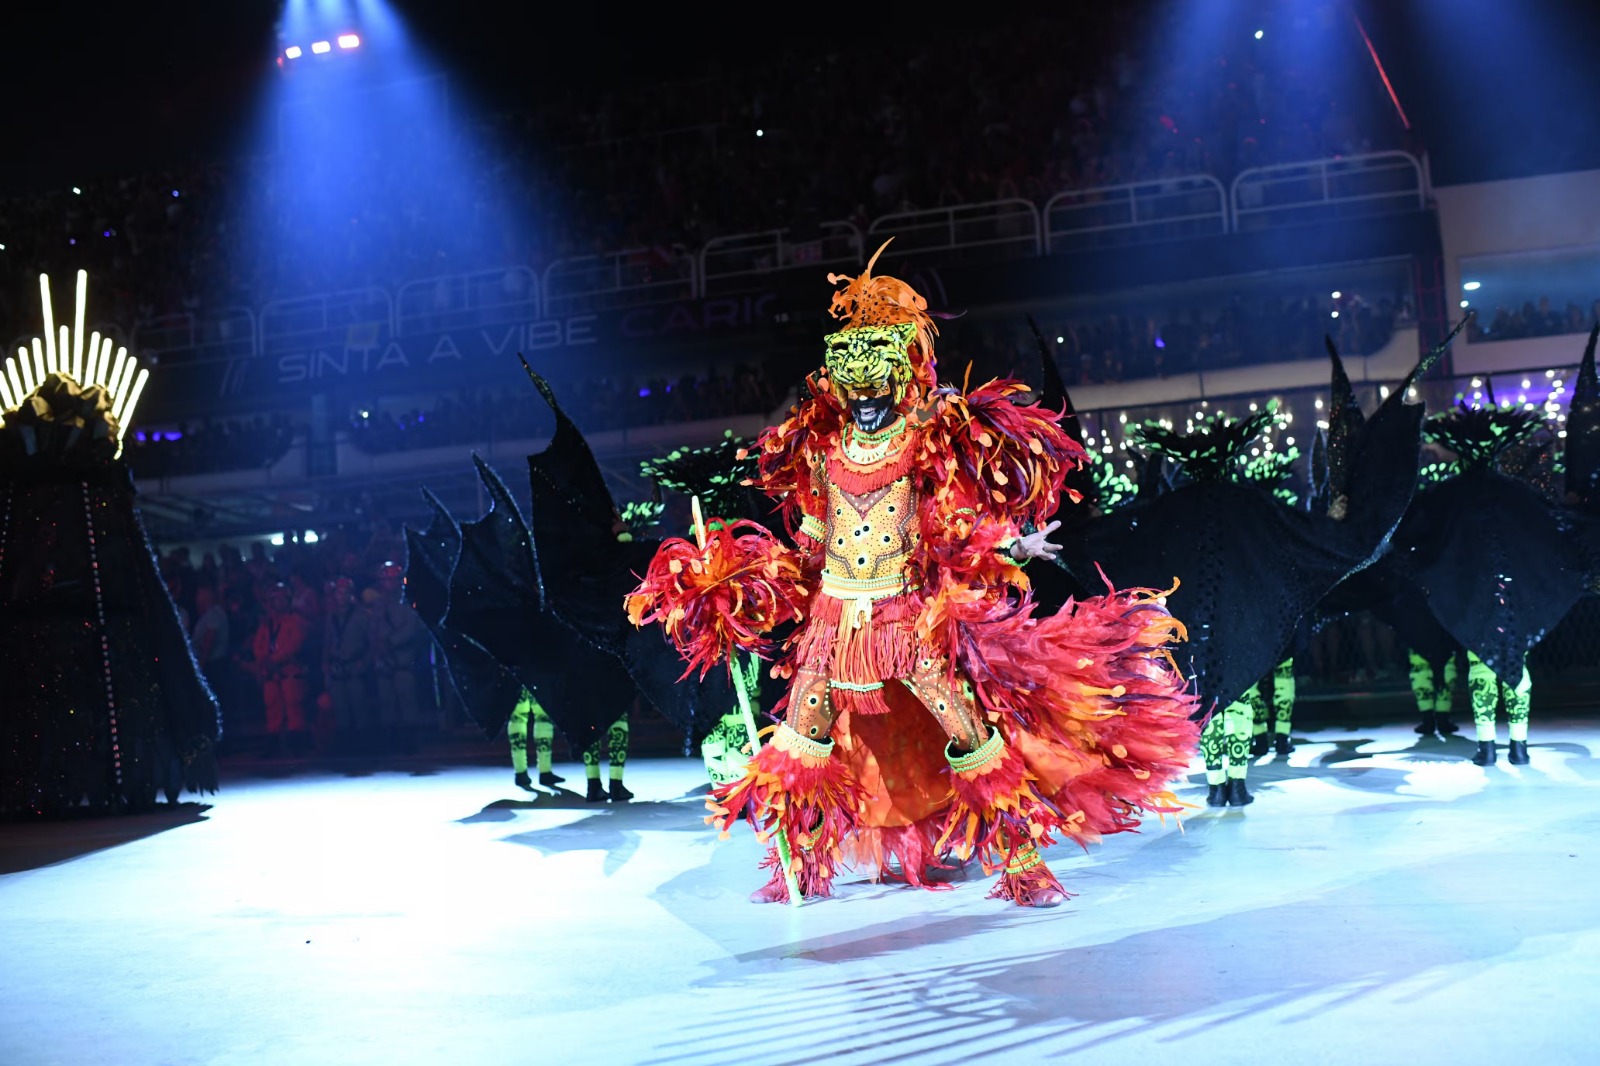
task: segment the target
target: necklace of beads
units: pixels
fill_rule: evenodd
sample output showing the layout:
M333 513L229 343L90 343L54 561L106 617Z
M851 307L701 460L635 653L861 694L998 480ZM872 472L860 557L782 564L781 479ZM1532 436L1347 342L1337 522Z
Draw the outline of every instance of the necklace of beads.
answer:
M870 464L878 462L887 456L904 433L907 425L904 418L897 418L894 423L882 430L872 433L863 432L853 423L848 426L843 442L843 449L847 457L855 463Z

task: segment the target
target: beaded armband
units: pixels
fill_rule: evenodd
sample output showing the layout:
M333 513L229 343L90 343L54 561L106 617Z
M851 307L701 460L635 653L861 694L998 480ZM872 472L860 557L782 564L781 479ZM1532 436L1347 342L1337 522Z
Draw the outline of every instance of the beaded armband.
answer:
M809 537L820 544L825 540L826 532L823 521L809 514L802 515L799 532Z

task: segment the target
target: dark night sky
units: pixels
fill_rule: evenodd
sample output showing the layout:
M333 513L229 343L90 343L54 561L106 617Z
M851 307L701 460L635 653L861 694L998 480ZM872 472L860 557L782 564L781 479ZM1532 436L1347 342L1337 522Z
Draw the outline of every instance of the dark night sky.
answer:
M156 166L161 160L226 153L240 145L270 65L277 0L169 0L155 3L7 5L0 27L9 55L0 68L8 159L22 161L3 170L7 187L63 181L69 174ZM1357 0L1405 104L1432 147L1437 178L1494 176L1522 169L1542 169L1555 144L1554 164L1600 166L1600 38L1597 0ZM819 49L835 9L815 3L737 20L685 22L673 9L603 4L548 6L527 26L529 6L452 0L397 0L414 36L428 42L455 73L478 82L479 92L531 96L562 80L597 87L699 71L718 53L760 56L766 49ZM959 33L931 21L919 33ZM1534 46L1510 45L1518 36Z

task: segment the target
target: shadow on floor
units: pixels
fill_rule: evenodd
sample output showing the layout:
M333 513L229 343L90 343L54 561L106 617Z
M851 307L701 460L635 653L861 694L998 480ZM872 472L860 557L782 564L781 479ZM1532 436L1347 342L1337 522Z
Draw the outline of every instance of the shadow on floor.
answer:
M918 1056L899 1051L930 1031L962 1032L982 1028L985 1055L1044 1059L1114 1043L1132 1035L1160 1030L1165 1040L1178 1040L1237 1017L1285 1007L1295 1011L1288 1020L1310 1018L1339 1003L1379 995L1410 1003L1439 991L1466 969L1484 968L1511 954L1536 956L1595 926L1592 915L1569 907L1530 908L1508 922L1503 901L1493 892L1463 899L1459 887L1482 883L1482 857L1472 855L1390 871L1297 901L1129 935L1107 943L1074 944L1069 925L1006 908L991 915L892 921L856 930L806 937L717 960L701 983L710 1007L658 1045L655 1066L704 1060L704 1048L748 1019L749 1002L735 992L761 983L764 974L790 971L796 961L820 967L812 978L776 984L762 1005L776 1016L822 1015L838 1028L863 1023L854 1053L876 1053L875 1061L893 1062ZM1039 922L1032 951L998 950L992 958L941 965L867 967L842 980L833 966L896 957L995 933L1021 922ZM765 1031L771 1061L806 1063L811 1032L778 1026ZM1394 907L1392 900L1420 898L1439 901L1434 907Z
M163 804L150 813L117 815L79 816L48 822L0 823L0 875L22 872L68 861L98 851L119 846L186 825L204 821L212 804L196 802L182 802L175 804Z

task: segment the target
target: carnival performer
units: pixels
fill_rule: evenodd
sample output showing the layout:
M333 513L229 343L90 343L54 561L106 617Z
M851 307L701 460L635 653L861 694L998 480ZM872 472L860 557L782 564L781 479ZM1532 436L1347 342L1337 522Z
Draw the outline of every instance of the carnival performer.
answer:
M515 784L527 791L536 791L528 771L528 742L531 733L535 754L535 764L541 785L552 788L566 780L553 772L552 753L554 726L530 691L524 686L507 725L507 732Z
M210 794L218 789L215 749L221 730L218 704L201 672L144 528L130 469L121 452L149 374L136 357L96 332L84 335L88 276L79 270L75 320L71 326L54 322L48 277L40 276L44 328L29 357L13 356L0 363L0 661L6 672L0 694L0 820L149 811L161 794L174 803L185 789Z
M935 323L924 298L900 279L871 273L882 250L834 295L831 312L844 326L825 339L825 364L787 420L759 436L757 485L779 501L794 550L751 522L706 532L704 542L664 541L627 604L635 625L659 621L694 671L705 672L735 651L763 650L774 625L799 619L777 668L791 683L775 731L738 780L714 789L707 803L720 830L743 816L772 847L762 865L772 876L751 898L763 903L831 895L834 878L848 865L929 888L928 871L950 856L1001 874L990 895L1026 906L1055 905L1067 896L1039 852L1064 837L1083 845L1138 826L1142 814L1177 814L1182 808L1167 783L1185 770L1195 745L1194 703L1166 650L1183 633L1151 589L1116 591L1037 617L1021 565L1058 550L1047 540L1063 479L1084 455L1058 425L1059 413L1013 402L1027 386L999 378L972 389L941 388L935 375Z
M1263 679L1257 686L1258 703L1253 705L1256 709L1251 742L1251 755L1257 757L1266 755L1270 751L1285 757L1294 750L1292 735L1293 712L1296 696L1295 658L1291 656L1280 662L1269 677ZM1264 685L1270 692L1270 696L1260 690Z
M1547 453L1555 438L1538 412L1494 405L1492 394L1481 407L1464 402L1429 419L1424 432L1459 460L1459 472L1423 490L1396 534L1397 563L1445 631L1467 651L1468 681L1478 744L1472 761L1485 767L1497 762L1496 716L1503 705L1508 721L1510 763L1528 763L1527 731L1532 681L1525 657L1582 596L1593 571L1558 489L1540 484L1543 479L1523 476L1509 460L1519 448Z

